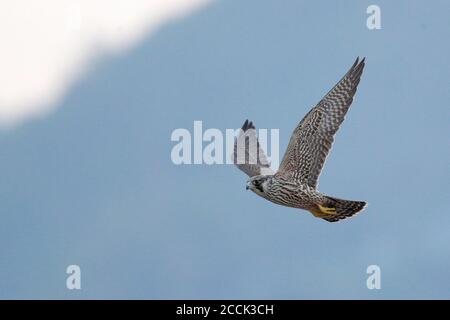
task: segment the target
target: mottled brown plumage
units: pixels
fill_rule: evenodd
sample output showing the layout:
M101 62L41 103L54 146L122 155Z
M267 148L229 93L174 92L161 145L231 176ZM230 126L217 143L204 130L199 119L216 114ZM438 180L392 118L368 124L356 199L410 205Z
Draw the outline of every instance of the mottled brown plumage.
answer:
M364 66L365 58L360 63L357 59L352 67L347 73L303 119L295 129L292 135L286 152L280 165L279 172L292 174L293 178L314 188L317 186L317 181L326 158L334 140L334 136L343 121L348 110L353 100Z
M281 205L308 210L316 216L331 222L339 221L360 212L367 204L362 201L353 201L339 199L325 195L317 191L318 179L334 140L334 136L342 123L355 95L365 63L365 59L357 60L344 76L302 120L294 130L278 171L274 174L270 167L264 152L260 147L256 135L255 128L252 122L245 122L235 142L233 158L235 164L250 177L247 188L268 200Z

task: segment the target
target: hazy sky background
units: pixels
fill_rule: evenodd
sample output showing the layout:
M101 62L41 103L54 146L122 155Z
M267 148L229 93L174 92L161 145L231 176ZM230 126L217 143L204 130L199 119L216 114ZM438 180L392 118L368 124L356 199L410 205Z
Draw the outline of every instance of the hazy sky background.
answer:
M183 19L171 21L127 51L99 56L68 90L49 114L0 131L0 159L2 166L0 184L0 298L138 298L212 299L221 298L345 299L414 298L450 298L449 125L450 114L449 3L445 1L347 1L332 4L328 1L215 1ZM366 66L356 97L322 173L319 188L329 195L369 202L369 206L360 216L334 224L313 217L304 211L277 206L245 190L246 175L230 165L174 165L170 159L172 131L177 128L192 129L194 120L202 120L205 128L239 128L248 117L260 128L280 128L280 152L284 151L293 128L350 67L357 55L366 57ZM82 269L82 290L66 290L66 266L77 263ZM369 31L366 26L366 7L375 3L381 7L382 30ZM366 289L366 268L373 263L382 267L382 290Z
M18 0L3 0L0 4L0 36L2 47L2 53L0 59L0 101L0 126L14 126L28 119L45 115L60 105L61 100L70 89L76 79L92 66L96 59L108 54L120 53L154 33L164 24L182 17L211 2L211 0L133 0L132 5L122 0L46 0L40 1Z

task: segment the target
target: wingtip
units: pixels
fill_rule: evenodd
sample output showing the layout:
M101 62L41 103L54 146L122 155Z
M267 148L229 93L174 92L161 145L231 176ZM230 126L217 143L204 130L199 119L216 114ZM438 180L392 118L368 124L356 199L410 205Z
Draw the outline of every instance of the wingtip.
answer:
M354 63L354 65L357 65L365 62L366 57L362 57L362 60L358 55Z
M356 60L355 64L359 66L360 65L364 65L365 63L365 61L366 57L362 57L361 61L359 55Z
M245 131L249 129L255 129L255 127L252 121L249 121L247 118L243 125L241 129L244 131Z
M240 128L244 131L245 131L247 127L248 123L248 119L246 119L242 127Z
M353 78L359 78L362 73L363 70L365 65L365 57L363 57L360 61L360 57L358 56L355 61L353 65L350 69L347 74L348 75Z

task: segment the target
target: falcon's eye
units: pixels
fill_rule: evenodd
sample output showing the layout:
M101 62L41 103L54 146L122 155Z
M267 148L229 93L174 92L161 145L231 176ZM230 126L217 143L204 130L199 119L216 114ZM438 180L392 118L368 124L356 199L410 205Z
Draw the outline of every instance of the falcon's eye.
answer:
M253 183L256 187L257 186L261 183L257 180L254 180Z

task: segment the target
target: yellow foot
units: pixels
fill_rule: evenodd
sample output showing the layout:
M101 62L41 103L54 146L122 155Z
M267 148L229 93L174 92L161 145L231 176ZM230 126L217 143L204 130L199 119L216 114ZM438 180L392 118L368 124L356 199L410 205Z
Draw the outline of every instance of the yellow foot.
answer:
M315 216L321 218L327 217L327 216L336 214L336 208L330 207L326 207L319 205L318 206L319 210L311 210L310 212Z
M319 205L318 205L321 212L322 213L329 215L337 214L336 213L336 208L330 207L326 207Z

